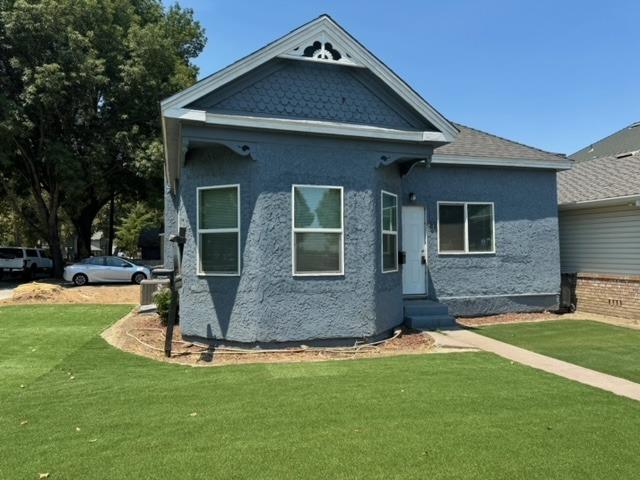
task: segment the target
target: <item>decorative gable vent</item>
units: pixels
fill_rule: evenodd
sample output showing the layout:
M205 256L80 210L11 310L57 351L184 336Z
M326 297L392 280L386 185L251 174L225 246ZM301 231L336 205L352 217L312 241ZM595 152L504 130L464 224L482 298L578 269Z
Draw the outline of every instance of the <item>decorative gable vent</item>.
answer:
M347 50L334 40L330 39L325 32L321 32L310 40L300 44L287 52L279 57L303 60L337 63L354 66L359 66Z

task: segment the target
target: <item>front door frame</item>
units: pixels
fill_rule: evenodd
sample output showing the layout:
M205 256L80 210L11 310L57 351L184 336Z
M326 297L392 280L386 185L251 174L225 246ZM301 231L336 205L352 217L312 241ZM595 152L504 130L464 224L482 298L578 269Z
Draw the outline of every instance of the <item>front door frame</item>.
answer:
M427 269L428 263L427 212L427 207L423 205L402 205L402 249L405 253L405 258L406 262L403 266L402 287L403 296L412 296L416 295L421 296L428 296L428 292ZM421 263L423 274L423 289L417 288L422 291L412 291L416 289L408 289L406 285L405 275L404 272L410 260L405 243L407 237L405 229L405 213L407 209L417 208L421 209L422 213L423 232L422 236L423 240L421 252L420 256L424 256L425 262L424 264L419 256L417 260Z

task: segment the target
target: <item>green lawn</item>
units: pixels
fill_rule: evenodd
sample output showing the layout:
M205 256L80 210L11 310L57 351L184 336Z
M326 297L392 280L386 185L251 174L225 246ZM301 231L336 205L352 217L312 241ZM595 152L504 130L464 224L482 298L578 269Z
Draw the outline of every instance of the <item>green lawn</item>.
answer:
M101 330L126 312L126 308L87 306L0 307L0 479L37 479L39 473L50 472L50 479L161 479L320 478L513 479L636 478L640 469L640 403L533 370L485 353L464 353L298 364L250 365L215 368L193 368L159 363L124 353L107 345L98 335Z
M559 320L551 322L525 323L482 327L478 332L495 339L585 367L640 383L640 331L591 321Z

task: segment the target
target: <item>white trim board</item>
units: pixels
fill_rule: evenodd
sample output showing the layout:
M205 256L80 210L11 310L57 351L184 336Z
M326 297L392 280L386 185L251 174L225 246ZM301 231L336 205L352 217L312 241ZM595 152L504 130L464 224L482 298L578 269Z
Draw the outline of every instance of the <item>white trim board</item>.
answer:
M531 168L535 168L561 170L569 170L572 166L572 161L558 157L558 161L527 159L485 157L461 155L439 155L435 153L432 157L431 164L442 165L450 164L455 165L484 166Z
M164 111L164 119L181 120L215 126L224 126L294 132L362 138L373 138L387 140L418 142L430 142L447 143L446 136L440 132L402 130L366 125L337 122L302 119L264 117L245 115L211 113L203 111L180 108Z

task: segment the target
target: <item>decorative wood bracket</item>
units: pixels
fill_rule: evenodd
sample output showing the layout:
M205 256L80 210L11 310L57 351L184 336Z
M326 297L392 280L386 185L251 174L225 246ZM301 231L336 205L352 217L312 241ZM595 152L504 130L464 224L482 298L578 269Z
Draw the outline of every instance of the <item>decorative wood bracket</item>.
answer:
M428 168L431 162L431 156L425 157L408 156L403 154L396 155L382 154L376 166L376 168L386 167L397 163L401 176L403 177L409 174L416 164L424 162Z

